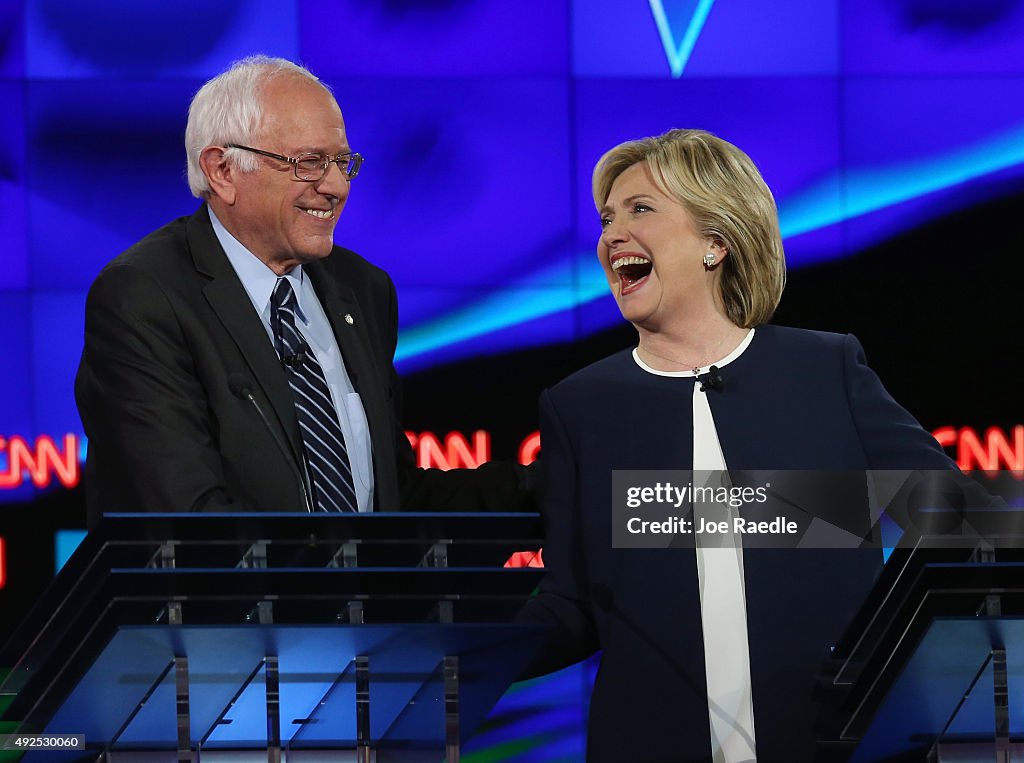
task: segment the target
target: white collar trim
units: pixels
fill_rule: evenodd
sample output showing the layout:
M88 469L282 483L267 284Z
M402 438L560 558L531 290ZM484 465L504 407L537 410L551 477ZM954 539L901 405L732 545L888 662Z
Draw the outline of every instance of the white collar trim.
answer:
M713 362L697 370L701 374L707 373L711 365L721 368L736 360L746 350L753 338L756 329L751 328L745 337L735 349L722 359ZM693 370L677 371L664 371L655 369L647 365L640 357L638 353L638 348L634 348L632 356L637 365L646 372L656 376L692 378L696 375Z

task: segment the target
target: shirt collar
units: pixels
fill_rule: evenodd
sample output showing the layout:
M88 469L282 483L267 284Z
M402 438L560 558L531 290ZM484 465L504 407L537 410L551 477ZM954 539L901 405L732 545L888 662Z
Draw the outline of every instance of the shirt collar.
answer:
M208 207L210 219L216 236L257 311L261 316L269 314L271 296L277 284L278 276L265 264L232 235L221 222L212 209ZM297 315L305 324L306 318L302 308L304 275L302 266L298 265L285 276L290 281L297 300Z

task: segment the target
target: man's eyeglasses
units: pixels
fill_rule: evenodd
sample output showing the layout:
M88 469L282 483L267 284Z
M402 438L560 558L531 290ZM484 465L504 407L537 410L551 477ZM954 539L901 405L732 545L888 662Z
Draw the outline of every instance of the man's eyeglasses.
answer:
M318 182L325 176L331 164L336 163L344 176L350 181L358 175L363 162L363 157L357 153L345 153L332 157L319 154L305 154L298 157L288 157L263 150L232 143L225 147L239 149L286 162L292 165L296 177L300 180L307 182Z

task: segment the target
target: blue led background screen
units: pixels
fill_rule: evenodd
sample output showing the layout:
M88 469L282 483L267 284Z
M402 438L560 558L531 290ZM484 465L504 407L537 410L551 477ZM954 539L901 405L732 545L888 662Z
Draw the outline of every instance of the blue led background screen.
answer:
M197 208L185 185L182 137L190 95L232 61L258 51L305 62L332 87L346 116L351 144L366 157L335 238L388 270L397 284L402 312L398 365L406 380L406 426L416 432L490 431L494 457L514 457L520 441L536 428L536 396L564 375L631 342L593 255L599 228L590 193L590 171L603 152L621 141L685 127L709 128L753 156L777 198L791 276L778 322L857 334L889 389L927 427L1012 428L1024 422L1007 361L1023 351L1020 304L1024 228L1024 6L1011 0L940 2L921 0L453 0L180 0L172 5L104 0L0 0L0 247L0 312L5 330L0 365L0 476L8 470L10 438L82 436L71 389L81 347L84 295L102 265L146 233ZM584 698L592 666L510 693L474 742L469 760L575 760L581 754ZM8 539L10 570L0 600L4 623L14 623L52 574L54 531L84 526L81 490L27 483L0 490L0 535Z

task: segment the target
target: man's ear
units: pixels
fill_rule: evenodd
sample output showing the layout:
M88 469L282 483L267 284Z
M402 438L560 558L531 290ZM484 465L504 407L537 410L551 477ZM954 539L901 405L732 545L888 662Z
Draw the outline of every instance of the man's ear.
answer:
M200 166L211 188L211 192L226 205L233 205L236 197L235 178L238 170L226 159L224 148L219 146L207 146L200 154Z

